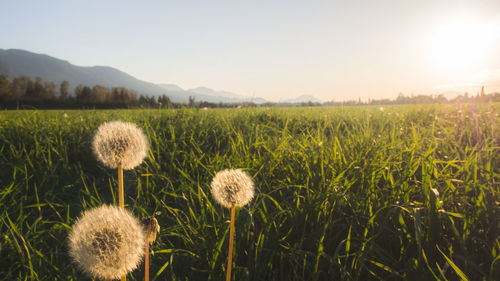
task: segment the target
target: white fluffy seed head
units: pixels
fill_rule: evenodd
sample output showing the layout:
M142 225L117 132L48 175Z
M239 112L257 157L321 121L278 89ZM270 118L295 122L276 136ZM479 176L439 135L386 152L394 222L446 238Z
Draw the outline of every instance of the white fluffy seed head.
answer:
M214 198L218 203L225 207L230 208L234 206L242 207L243 206L250 202L254 195L254 184L251 177L240 169L229 169L218 172L213 179L211 183L211 191Z
M113 168L118 168L121 164L125 170L132 169L141 164L146 156L148 149L148 142L146 137L142 131L134 124L120 121L111 121L100 125L93 139L93 150L98 160L108 167Z
M143 228L138 220L126 209L114 206L104 206L99 207L83 212L80 218L78 218L69 234L69 253L80 269L94 278L105 280L110 280L119 279L138 266L144 254L145 244L145 237Z

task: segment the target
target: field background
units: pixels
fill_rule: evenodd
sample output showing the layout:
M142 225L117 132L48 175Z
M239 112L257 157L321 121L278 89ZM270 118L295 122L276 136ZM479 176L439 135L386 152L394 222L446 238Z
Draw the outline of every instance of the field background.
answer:
M217 171L228 168L243 168L254 178L257 189L256 197L248 206L237 210L233 272L233 280L459 280L500 280L500 116L500 104L482 104L367 107L278 108L136 110L82 111L0 111L0 280L90 280L78 271L68 256L67 236L71 226L82 210L116 202L116 172L98 163L91 151L92 136L101 123L117 119L136 123L146 134L150 143L150 152L144 163L132 171L125 171L125 204L138 218L162 212L156 216L161 226L159 237L153 246L151 276L157 280L224 280L226 266L229 211L215 204L210 194L210 181ZM143 265L128 276L128 280L143 280Z

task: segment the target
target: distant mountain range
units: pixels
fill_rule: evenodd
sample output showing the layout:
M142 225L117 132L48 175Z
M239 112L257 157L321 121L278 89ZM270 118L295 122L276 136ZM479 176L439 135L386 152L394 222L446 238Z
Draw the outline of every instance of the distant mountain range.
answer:
M163 90L168 92L167 96L172 95L178 95L186 97L193 96L196 101L205 101L219 103L217 102L230 103L253 102L253 103L260 104L267 102L264 98L255 98L242 96L234 93L223 91L218 91L208 88L204 87L200 87L192 89L185 90L178 86L174 84L158 84Z
M204 87L200 87L186 90L174 84L156 84L140 80L126 73L114 68L106 66L99 66L85 67L73 65L67 61L42 54L38 54L23 50L15 49L0 49L0 74L6 74L11 78L24 75L32 78L39 77L46 81L53 82L59 84L65 80L69 82L71 93L76 86L80 84L88 86L100 85L106 87L122 87L133 90L140 94L155 96L167 95L174 102L187 102L190 96L194 97L196 101L232 103L251 102L258 104L265 103L265 99L257 97L248 97L225 91L218 91ZM285 103L321 102L312 96L302 96L295 99L284 101Z
M314 103L322 103L322 101L311 95L302 95L296 98L283 100L282 99L281 103L294 104L299 104L311 102Z

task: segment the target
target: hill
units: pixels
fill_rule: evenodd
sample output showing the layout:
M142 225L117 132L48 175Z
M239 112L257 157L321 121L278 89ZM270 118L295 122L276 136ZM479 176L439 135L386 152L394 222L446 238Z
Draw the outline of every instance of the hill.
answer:
M281 103L289 104L293 104L310 103L308 102L317 103L322 103L322 101L315 97L311 95L301 95L301 96L294 98L281 101Z
M173 84L161 84L159 85L138 79L124 72L112 67L106 66L93 66L87 67L74 65L67 61L43 54L38 54L23 50L17 49L0 50L0 74L7 74L10 78L24 75L33 78L40 77L45 81L49 81L58 84L65 80L70 83L70 91L73 92L74 88L79 84L90 86L99 85L109 88L114 87L122 87L133 90L140 94L152 96L160 96L165 94L174 102L187 102L190 96L194 97L198 101L232 103L249 102L262 103L267 102L263 99L258 98L254 99L236 94L222 91L216 91L205 87L201 87L190 90L185 90L178 86Z

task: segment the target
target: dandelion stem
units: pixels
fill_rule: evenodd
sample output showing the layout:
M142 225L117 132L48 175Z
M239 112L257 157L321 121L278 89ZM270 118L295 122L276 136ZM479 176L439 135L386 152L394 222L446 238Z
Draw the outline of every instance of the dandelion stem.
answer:
M226 277L226 281L230 281L231 279L232 256L233 248L233 242L234 230L235 212L235 208L233 205L231 208L231 212L230 231L228 259L227 270Z
M149 281L149 239L146 239L146 243L145 258L145 281Z
M119 207L123 208L124 206L124 199L123 180L123 165L120 164L118 167L118 191L119 203ZM126 281L126 275L121 277L121 281Z
M123 181L123 165L120 165L118 168L118 191L119 203L119 207L124 207L124 200Z

